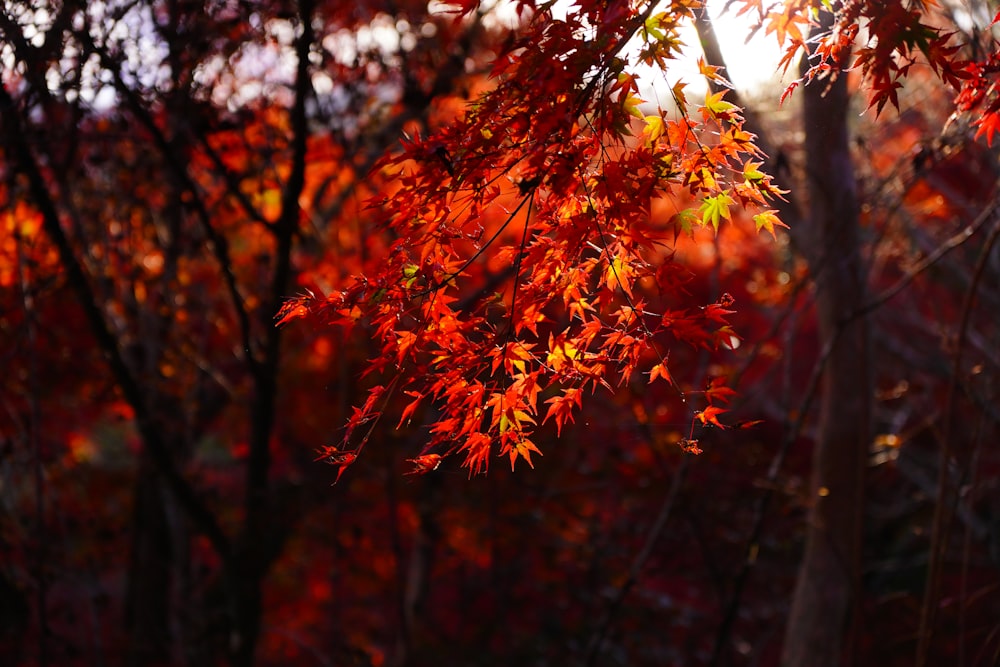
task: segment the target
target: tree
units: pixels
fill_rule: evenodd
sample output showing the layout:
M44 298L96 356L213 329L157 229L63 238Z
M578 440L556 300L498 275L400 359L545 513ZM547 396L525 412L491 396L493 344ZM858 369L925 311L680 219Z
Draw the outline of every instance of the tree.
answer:
M49 583L68 586L60 573L132 545L125 611L129 661L203 662L225 654L238 665L294 649L304 656L316 634L334 661L417 663L445 654L464 662L541 656L661 664L704 653L707 633L678 630L653 643L648 618L675 613L693 627L717 615L715 597L690 592L690 578L725 600L730 554L756 484L753 429L726 432L748 452L714 448L734 394L724 379L742 353L732 311L797 305L755 230L778 236L791 199L765 172L780 169L774 143L761 141L711 55L700 71L715 88L703 96L689 84L646 89L633 61L668 67L680 54L681 28L701 3L556 7L522 2L511 25L481 7L321 3L211 5L148 2L100 8L14 3L2 13L4 202L3 325L19 352L6 357L4 448L29 455L35 482L14 505L32 508L34 542L3 531L20 564L42 557L34 572L4 572L38 616L38 662L68 659L72 651L52 644L73 623L58 615ZM841 123L848 45L866 25L873 39L856 53L876 111L897 104L913 58L924 58L975 118L981 139L993 139L992 57L956 50L929 7L863 2L841 6L803 75L814 114ZM82 479L102 524L126 506L132 523L74 560L44 546L74 532L58 518L77 511L68 479ZM745 1L738 10L786 45L791 68L819 2L772 7ZM469 473L485 472L493 455L534 464L559 445L552 435L580 445L556 450L529 479L496 472L476 486L450 482L454 454ZM836 280L821 290L824 343L844 339L876 300L837 307ZM310 452L342 418L348 425L340 444L320 446L319 458L337 466L335 492ZM345 327L273 327L281 299L297 289L303 296L281 307L280 324L311 314ZM737 631L758 640L777 611L763 612ZM393 461L409 457L420 479L395 481ZM785 595L782 561L776 558L769 596ZM842 395L831 365L823 399L829 407ZM810 152L810 176L827 171L827 153ZM85 465L87 456L134 462L123 468ZM942 185L901 207L915 215ZM859 272L851 243L841 249L850 276ZM273 626L279 614L296 620L280 640ZM254 58L277 65L260 77L248 65ZM766 342L768 326L757 323L746 340ZM324 615L337 619L321 631L306 626ZM640 99L670 97L662 110ZM814 218L828 213L813 195ZM825 410L831 429L843 413ZM99 396L94 406L68 397ZM744 382L766 382L752 369Z
M758 228L772 229L779 219L766 205L782 194L752 159L760 156L735 106L711 92L700 109L705 125L716 125L717 146L687 116L683 87L672 90L682 116L680 130L664 114L644 115L644 148L612 155L606 147L628 132L627 124L607 110L629 110L632 78L617 58L626 40L639 29L648 46L641 56L664 66L676 44L675 24L691 16L686 5L652 16L652 8L638 9L619 25L608 19L619 7L600 10L583 5L568 13L565 29L544 12L529 24L527 36L493 71L501 77L498 87L452 127L429 139L413 141L392 164L413 160L413 171L401 171L403 197L387 199L388 226L399 236L382 271L324 299L310 295L286 306L282 323L315 309L350 326L367 316L384 347L373 369L395 368L391 384L377 386L350 420L343 444L326 452L342 474L366 445L365 425L380 417L385 394L400 389L413 398L402 413L401 425L427 400L439 411L430 428L432 437L414 463L421 474L437 468L443 455L461 453L472 473L485 471L491 451L531 462L538 395L549 396L543 421L553 418L560 429L588 391L610 386L608 375L626 383L645 358L651 380L669 378L669 348L659 348L655 340L668 331L683 343L706 344L714 339L705 322L719 321L713 344L728 341L728 296L704 308L707 321L682 314L683 329L648 291L632 290L656 274L659 299L668 299L677 285L664 278L671 263L649 260L656 234L635 223L648 196L686 194L702 205L678 213L677 226L728 221L732 204L761 208L753 216ZM739 13L757 13L758 25L787 45L783 62L786 70L806 47L807 26L815 24L817 45L804 63L807 173L811 210L799 240L816 279L823 362L822 405L805 560L792 609L785 664L839 664L851 623L858 623L864 468L871 435L872 371L850 147L846 126L848 95L844 69L857 67L869 88L869 107L899 106L897 91L919 57L955 92L959 111L981 110L977 133L991 142L994 104L981 62L964 58L952 32L934 26L929 7L892 3L849 3L835 13L814 3L795 3L776 9L747 1ZM445 296L527 205L524 223L497 255L509 261L510 296ZM503 193L487 186L503 175L515 185L513 211L495 235L483 237L482 210ZM520 99L529 71L559 106L527 121ZM721 425L711 389L707 405L694 416L702 425ZM864 27L868 42L852 56L852 44ZM711 83L720 83L717 65L702 66ZM659 138L676 153L657 154ZM689 437L681 445L697 453L697 441ZM488 317L493 304L504 317ZM569 117L559 118L568 101ZM572 153L582 143L589 151ZM505 157L487 161L482 154Z
M280 419L283 333L272 321L296 274L311 266L316 255L301 240L323 232L326 223L307 226L302 202L330 217L364 186L361 178L395 127L364 117L363 107L394 115L394 123L425 116L429 99L457 86L466 57L489 44L489 39L468 40L480 27L455 27L420 8L400 7L397 18L433 28L439 44L454 44L448 62L437 64L424 36L411 29L413 64L403 73L397 57L383 56L375 45L356 55L391 81L402 72L399 102L379 98L379 90L365 80L364 67L347 68L313 30L314 23L331 34L367 20L336 3L270 3L224 7L152 2L93 7L77 3L10 3L0 14L0 30L4 37L4 83L0 98L4 127L5 201L13 210L23 296L25 317L19 327L40 328L28 304L73 290L76 304L62 304L64 315L89 333L108 366L86 357L99 392L113 393L135 425L141 446L135 486L127 622L130 664L169 660L200 659L224 649L234 664L251 664L260 629L261 582L293 529L289 509L305 498L301 483L273 478ZM230 428L224 449L240 459L244 474L240 520L232 527L189 474L195 454L221 422ZM50 371L38 361L27 392L35 403L13 408L35 414L25 432L55 448L63 436L43 425L40 377ZM202 615L185 615L180 608L193 590L206 586L196 576L198 540L204 540L215 564ZM245 68L254 57L269 55L294 62L289 76L257 80ZM317 57L342 76L325 100L316 90L324 75L311 61ZM342 126L316 130L324 115L338 113ZM200 646L192 637L227 637L216 645ZM223 617L227 632L198 627ZM302 453L285 454L283 466L303 460ZM42 584L39 605L43 620L48 602ZM46 522L40 484L38 521Z
M783 665L835 665L852 662L860 614L861 560L864 502L864 474L871 433L874 370L870 345L870 321L854 315L867 301L861 249L856 178L852 164L848 120L850 101L846 78L841 76L823 86L807 86L803 93L803 112L806 128L805 150L810 209L800 234L802 251L806 254L815 284L820 339L825 362L822 381L820 415L811 488L813 506L808 520L804 558L790 612ZM821 32L832 28L832 16L824 15L827 20L816 27Z
M792 209L785 217L795 220L793 235L810 265L815 284L822 356L821 414L817 437L805 554L789 616L783 665L857 664L862 609L861 580L864 476L875 407L872 380L876 371L870 351L872 305L867 301L855 182L847 124L849 98L845 77L837 72L852 60L852 42L862 24L875 46L863 46L851 64L859 68L871 88L870 103L879 113L887 102L898 108L897 92L919 49L942 79L960 91L955 102L961 110L968 110L969 89L980 89L981 81L975 82L978 65L952 58L961 48L949 42L955 34L925 23L921 12L898 5L871 5L856 3L835 14L823 13L814 28L820 37L812 61L802 61L803 79L827 80L822 86L806 86L802 111L805 131L804 164L810 213ZM796 23L793 12L765 15L758 5L760 21L780 36ZM699 25L711 62L722 63L707 27ZM928 628L922 619L917 661L927 660ZM797 27L784 61L805 44ZM979 118L977 136L989 132L989 119ZM930 592L924 603L925 613L936 604ZM974 33L967 41L973 54L977 45ZM761 124L752 120L750 130L761 133ZM935 577L933 565L927 579L931 588ZM940 461L942 471L949 464L947 455Z

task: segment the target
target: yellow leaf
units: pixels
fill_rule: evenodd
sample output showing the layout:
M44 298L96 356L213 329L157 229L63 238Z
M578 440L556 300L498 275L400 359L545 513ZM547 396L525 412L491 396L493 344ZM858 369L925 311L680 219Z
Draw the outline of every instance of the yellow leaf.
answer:
M726 91L721 91L715 94L707 93L705 104L703 108L708 111L712 118L717 118L727 119L739 112L740 108L736 105L722 99Z
M759 214L753 216L753 220L755 224L758 233L761 229L766 229L772 236L776 236L774 226L787 227L777 216L775 210L766 210Z
M610 262L605 277L605 282L609 289L614 289L619 287L627 294L629 298L633 298L632 285L635 276L635 272L627 257L623 254L619 254Z
M645 135L650 143L656 142L664 133L665 129L665 125L662 117L658 115L650 115L643 117L646 124L642 134Z
M743 174L746 179L751 182L759 182L765 178L765 174L758 169L764 163L758 162L748 161L744 166Z
M637 96L630 93L627 96L623 104L624 110L630 115L640 119L644 118L643 113L639 110L639 106L645 102Z
M686 84L679 81L672 88L673 97L679 108L682 114L686 114L687 108L687 100L684 91Z

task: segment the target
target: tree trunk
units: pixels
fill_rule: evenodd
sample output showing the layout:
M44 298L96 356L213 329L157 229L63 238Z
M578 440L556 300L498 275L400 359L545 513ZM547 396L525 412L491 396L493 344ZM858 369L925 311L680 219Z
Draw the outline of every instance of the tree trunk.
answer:
M230 664L234 667L251 667L255 661L255 654L261 628L263 575L254 564L255 558L250 554L244 554L240 560L237 576L239 580L236 586L233 613L233 627L230 637Z
M10 579L7 573L7 567L0 571L0 655L4 655L13 664L20 664L24 656L24 640L29 629L32 610L28 599L24 592ZM0 550L6 551L7 545L0 541ZM39 660L37 664L44 664Z
M169 634L171 569L171 541L163 504L163 493L159 476L146 455L141 455L134 496L132 539L125 608L125 625L128 638L128 665L148 665L167 664L170 644Z
M782 661L783 667L831 667L852 662L852 624L857 622L863 499L863 480L869 438L873 389L868 320L864 317L847 320L865 299L865 275L859 239L858 209L847 124L849 99L845 74L831 84L819 80L803 88L806 162L809 202L807 219L798 237L814 278L821 349L830 351L823 370L820 418L813 461L810 508L804 557L793 596Z

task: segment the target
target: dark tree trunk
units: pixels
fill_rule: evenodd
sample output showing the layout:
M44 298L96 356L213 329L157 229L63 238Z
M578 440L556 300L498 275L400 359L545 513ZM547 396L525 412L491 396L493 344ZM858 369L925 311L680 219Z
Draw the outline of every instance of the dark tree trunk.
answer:
M4 655L13 664L19 664L23 658L24 650L24 638L30 623L31 609L27 596L8 577L5 571L0 571L0 655ZM0 550L6 546L0 541Z
M251 667L254 663L254 658L261 625L262 600L261 593L263 576L251 564L254 558L248 554L241 559L234 599L235 607L232 614L235 625L230 637L230 662L233 667Z
M125 607L125 626L128 637L127 664L137 666L166 664L170 648L170 598L172 550L168 523L163 502L163 494L158 474L146 456L142 456L136 480L134 496L132 538Z
M873 391L868 318L849 319L865 299L865 275L859 235L858 210L847 123L849 99L845 74L832 83L817 80L803 90L806 165L809 199L807 220L798 237L814 278L821 349L830 351L822 375L820 420L816 436L805 552L792 602L782 662L784 667L831 667L852 662L852 623L857 621L863 498L863 480L869 437Z

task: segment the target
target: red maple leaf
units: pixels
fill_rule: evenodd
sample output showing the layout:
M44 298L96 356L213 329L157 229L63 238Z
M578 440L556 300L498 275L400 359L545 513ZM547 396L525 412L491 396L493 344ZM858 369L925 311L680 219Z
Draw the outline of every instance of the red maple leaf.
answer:
M703 410L695 413L694 417L704 425L708 425L710 424L724 429L727 427L719 422L717 418L718 415L726 412L726 410L710 405Z
M415 475L423 475L437 469L441 465L442 457L438 454L431 453L419 456L411 459L407 459L407 461L414 464L414 469L406 474Z

